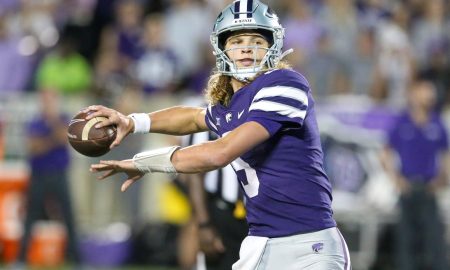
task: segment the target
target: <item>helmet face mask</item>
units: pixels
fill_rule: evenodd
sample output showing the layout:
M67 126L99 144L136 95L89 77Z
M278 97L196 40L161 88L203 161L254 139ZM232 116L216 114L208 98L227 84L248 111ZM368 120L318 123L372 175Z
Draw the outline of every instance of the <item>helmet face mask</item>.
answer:
M280 59L282 52L284 34L284 30L280 24L276 15L272 12L268 6L256 0L237 0L223 10L216 19L213 32L210 39L214 50L214 54L216 58L216 67L219 73L232 76L241 81L246 81L254 76L263 69L271 69L275 68ZM235 62L230 59L226 53L230 51L225 49L225 40L237 31L242 32L255 32L261 34L269 43L270 48L265 48L254 46L250 46L244 47L252 50L254 53L254 66L243 68L238 68ZM266 49L266 53L262 60L257 64L256 53L257 49Z

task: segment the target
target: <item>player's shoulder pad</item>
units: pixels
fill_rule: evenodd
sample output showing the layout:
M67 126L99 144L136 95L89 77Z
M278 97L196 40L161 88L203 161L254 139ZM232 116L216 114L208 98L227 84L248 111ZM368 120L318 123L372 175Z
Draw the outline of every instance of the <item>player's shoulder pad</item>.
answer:
M257 78L258 84L260 84L260 87L282 86L286 86L295 87L301 89L305 91L309 91L310 86L308 81L303 75L296 71L292 69L276 69L265 72L261 76Z

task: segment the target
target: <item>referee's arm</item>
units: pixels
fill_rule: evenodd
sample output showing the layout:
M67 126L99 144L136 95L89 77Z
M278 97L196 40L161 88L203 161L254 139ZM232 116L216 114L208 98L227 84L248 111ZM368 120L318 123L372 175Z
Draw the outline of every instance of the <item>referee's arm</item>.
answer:
M193 209L195 219L198 224L209 224L210 220L209 221L209 216L206 204L205 192L203 186L203 180L204 174L189 174L185 175L188 179L187 178L187 182L189 189L189 195Z
M197 223L200 250L202 251L207 255L214 255L225 252L225 248L221 238L217 233L210 219L208 207L208 203L204 186L205 173L200 173L196 174L184 174L183 177L186 181L189 192L189 196L191 203L196 224ZM205 132L199 133L192 134L183 138L188 139L183 141L184 146L187 146L213 140L210 132Z

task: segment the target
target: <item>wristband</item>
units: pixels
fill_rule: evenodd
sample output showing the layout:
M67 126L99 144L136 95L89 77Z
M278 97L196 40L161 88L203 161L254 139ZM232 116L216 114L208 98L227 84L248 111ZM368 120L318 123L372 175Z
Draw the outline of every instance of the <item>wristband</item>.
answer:
M144 113L133 113L129 115L128 115L132 120L134 123L134 129L133 133L138 134L143 134L148 133L150 132L151 120L148 114Z
M177 172L173 165L171 161L171 156L176 150L180 148L179 146L172 146L170 147L161 148L143 152L136 154L133 158L133 162L135 166L140 172L145 173L150 173L159 172L177 175Z

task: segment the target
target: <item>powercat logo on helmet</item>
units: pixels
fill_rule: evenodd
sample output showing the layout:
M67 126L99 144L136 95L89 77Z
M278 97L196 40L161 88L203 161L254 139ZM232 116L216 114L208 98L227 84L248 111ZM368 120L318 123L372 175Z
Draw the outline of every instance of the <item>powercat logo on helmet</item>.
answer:
M247 23L253 23L256 21L252 18L248 18L246 19L236 19L232 22L236 24Z

